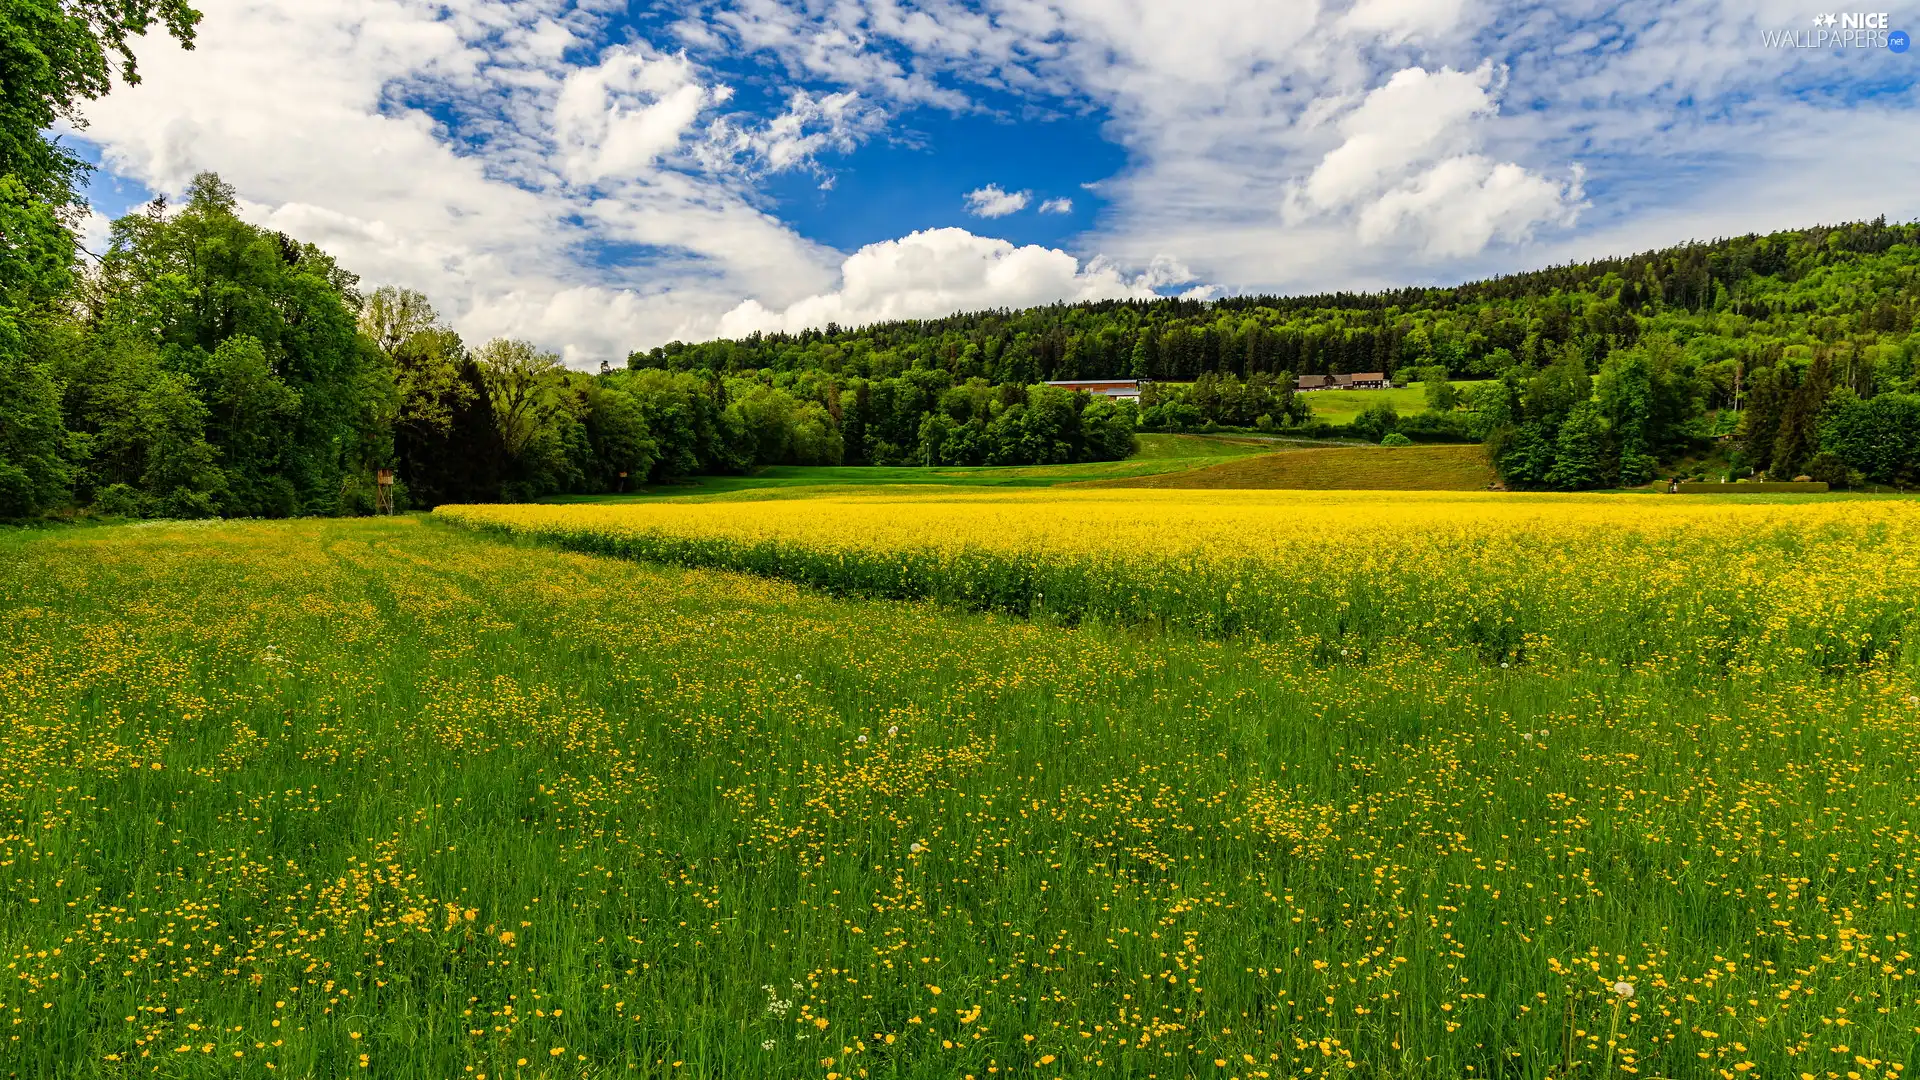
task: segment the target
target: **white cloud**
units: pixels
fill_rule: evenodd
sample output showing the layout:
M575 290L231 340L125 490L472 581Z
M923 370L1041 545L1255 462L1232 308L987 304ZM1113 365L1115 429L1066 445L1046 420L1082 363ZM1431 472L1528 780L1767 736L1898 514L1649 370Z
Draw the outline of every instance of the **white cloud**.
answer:
M1339 21L1340 28L1347 32L1378 35L1387 44L1397 44L1413 37L1442 34L1455 28L1462 19L1465 0L1359 0Z
M1401 182L1413 166L1434 159L1466 141L1468 124L1497 110L1487 89L1494 73L1490 62L1470 73L1445 68L1433 74L1417 67L1400 70L1338 122L1344 142L1326 154L1305 181L1303 195L1311 205L1323 209L1343 207Z
M705 110L728 97L727 91L704 85L684 55L661 57L642 47L618 46L606 51L597 67L570 71L563 79L553 111L553 123L567 179L588 184L612 178L626 178L651 170L661 159L677 151Z
M1370 243L1384 243L1399 238L1416 238L1425 253L1438 256L1472 256L1496 240L1514 244L1528 239L1541 224L1572 224L1578 212L1581 192L1578 175L1567 185L1555 183L1511 163L1498 163L1476 154L1447 158L1406 184L1387 192L1361 212L1358 223L1359 238Z
M805 298L780 310L771 310L754 300L743 303L719 320L721 336L737 336L756 331L794 331L833 322L849 327L894 319L934 318L961 311L1113 298L1151 298L1157 285L1190 281L1192 276L1170 260L1158 261L1147 273L1131 278L1098 260L1084 265L1067 252L1036 246L1017 247L1006 241L977 236L959 228L945 228L913 233L904 238L866 246L844 260L838 289Z
M887 112L867 102L855 91L816 95L796 88L789 97L786 111L762 124L731 117L718 119L709 131L707 147L702 156L708 165L721 168L732 162L746 161L772 172L813 166L816 156L827 150L850 151L886 125Z
M1038 212L1044 214L1071 214L1074 205L1070 198L1058 197L1042 202L1038 208Z
M90 205L88 210L77 231L81 249L96 256L104 255L109 247L112 220Z
M1497 74L1489 62L1474 71L1403 69L1370 93L1336 125L1344 140L1328 152L1289 199L1285 218L1295 224L1316 213L1356 208L1356 237L1367 244L1413 247L1431 257L1475 256L1493 242L1517 243L1530 238L1541 225L1572 225L1582 205L1578 170L1569 182L1554 181L1512 162L1497 162L1474 151L1476 122L1498 112L1492 89Z
M981 217L991 219L1007 216L1024 209L1029 203L1030 193L1026 191L1006 192L994 183L965 194L964 200L969 213Z

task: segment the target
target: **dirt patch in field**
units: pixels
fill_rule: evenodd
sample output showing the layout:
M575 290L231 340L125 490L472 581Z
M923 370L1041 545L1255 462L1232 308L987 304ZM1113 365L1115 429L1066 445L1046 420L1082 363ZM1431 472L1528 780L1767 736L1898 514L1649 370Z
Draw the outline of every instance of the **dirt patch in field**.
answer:
M1398 448L1354 447L1306 449L1249 457L1203 468L1157 475L1094 481L1070 486L1198 489L1418 490L1485 490L1497 477L1480 445L1431 445Z

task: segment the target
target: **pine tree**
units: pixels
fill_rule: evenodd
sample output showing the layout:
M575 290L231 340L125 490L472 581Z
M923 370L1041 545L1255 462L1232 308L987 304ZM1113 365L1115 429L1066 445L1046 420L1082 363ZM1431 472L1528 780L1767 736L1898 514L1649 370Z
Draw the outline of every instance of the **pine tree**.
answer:
M1559 490L1586 490L1599 487L1603 480L1603 470L1605 427L1598 407L1590 401L1582 401L1573 407L1561 425L1555 445L1555 459L1545 478L1549 486Z

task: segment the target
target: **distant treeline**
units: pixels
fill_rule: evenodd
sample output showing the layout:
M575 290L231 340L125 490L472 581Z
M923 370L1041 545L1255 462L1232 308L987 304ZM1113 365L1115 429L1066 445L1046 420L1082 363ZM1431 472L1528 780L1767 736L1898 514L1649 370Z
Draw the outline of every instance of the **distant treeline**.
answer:
M1290 376L1375 371L1436 386L1461 377L1494 380L1477 391L1439 394L1446 404L1426 417L1399 417L1383 406L1364 417L1369 436L1407 427L1419 435L1486 439L1510 486L1576 488L1638 482L1726 437L1734 442L1733 470L1789 477L1811 467L1837 482L1913 483L1920 479L1920 436L1910 427L1920 347L1912 333L1920 300L1920 225L1876 221L1727 239L1509 276L1456 287L1321 296L1103 302L1005 311L689 344L675 342L630 356L629 365L681 371L815 373L825 379L889 379L916 370L948 372L954 379L1020 384L1072 378L1134 378L1184 384L1213 375L1227 388L1268 380L1280 401ZM1171 389L1142 399L1145 425L1170 430L1299 423L1304 413L1269 408L1248 414L1233 397Z

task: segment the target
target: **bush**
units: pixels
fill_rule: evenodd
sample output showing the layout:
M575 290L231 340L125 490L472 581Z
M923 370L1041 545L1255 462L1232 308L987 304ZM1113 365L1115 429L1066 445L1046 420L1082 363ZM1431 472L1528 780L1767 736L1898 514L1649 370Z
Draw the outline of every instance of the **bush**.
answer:
M1400 416L1389 402L1381 402L1367 406L1349 425L1349 432L1354 436L1372 442L1379 442L1386 434L1399 430Z
M1824 482L1834 489L1845 489L1857 483L1857 474L1833 451L1823 451L1812 458L1807 465L1806 474L1813 481Z
M1397 432L1422 441L1473 441L1469 427L1470 417L1466 414L1455 412L1429 412L1411 414L1400 418L1394 428Z
M116 517L135 518L146 516L146 501L139 491L124 483L114 483L100 490L93 501L93 510L99 514Z
M1403 434L1396 431L1387 433L1379 442L1384 447L1407 447L1413 445L1413 441Z

